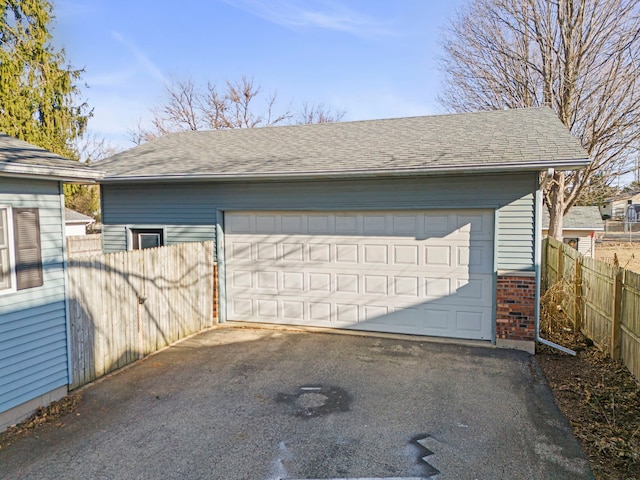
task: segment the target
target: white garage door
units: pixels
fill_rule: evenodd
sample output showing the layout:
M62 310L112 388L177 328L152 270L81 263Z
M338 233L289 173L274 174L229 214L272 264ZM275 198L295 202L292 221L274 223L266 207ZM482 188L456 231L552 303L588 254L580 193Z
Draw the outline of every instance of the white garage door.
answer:
M492 334L493 288L493 212L485 210L459 211L325 212L238 212L225 214L225 252L227 311L227 320L340 328L474 339L490 339Z

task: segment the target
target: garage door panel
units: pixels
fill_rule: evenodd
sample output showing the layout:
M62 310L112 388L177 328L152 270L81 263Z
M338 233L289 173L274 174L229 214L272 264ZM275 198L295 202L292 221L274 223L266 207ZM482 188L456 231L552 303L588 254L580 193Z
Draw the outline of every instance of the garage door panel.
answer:
M425 328L434 331L446 332L448 330L451 323L450 319L451 315L451 311L447 309L432 309L425 310Z
M361 233L362 229L362 223L360 220L358 215L354 214L337 214L335 217L335 230L337 234L346 235L357 235Z
M299 214L283 214L281 217L281 233L289 235L303 234L307 232L307 227L306 216Z
M394 253L393 256L393 264L397 265L406 266L419 266L419 245L410 245L394 244L392 248Z
M255 217L254 215L237 213L230 217L226 217L225 228L226 233L232 234L239 233L251 233L255 232L255 224L254 226Z
M298 321L305 317L305 304L303 301L289 300L283 300L282 303L282 316L285 321Z
M225 215L225 242L228 254L226 262L228 318L232 320L293 324L457 337L490 339L493 307L493 213L488 211L471 212L436 211L432 212L248 212Z
M237 260L252 260L253 256L252 251L253 244L249 242L235 241L230 244L230 248L228 250L230 253L230 258Z
M467 332L469 336L473 336L482 332L485 316L482 311L472 311L456 311L456 329L462 332Z
M331 220L330 215L316 214L309 214L307 221L308 227L307 229L309 234L326 234L334 232L334 224Z

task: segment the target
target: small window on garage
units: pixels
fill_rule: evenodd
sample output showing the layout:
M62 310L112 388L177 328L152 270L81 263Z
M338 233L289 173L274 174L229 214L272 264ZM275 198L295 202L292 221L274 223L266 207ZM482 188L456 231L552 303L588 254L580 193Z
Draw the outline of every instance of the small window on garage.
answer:
M132 246L133 250L159 247L164 245L164 234L163 229L132 229Z

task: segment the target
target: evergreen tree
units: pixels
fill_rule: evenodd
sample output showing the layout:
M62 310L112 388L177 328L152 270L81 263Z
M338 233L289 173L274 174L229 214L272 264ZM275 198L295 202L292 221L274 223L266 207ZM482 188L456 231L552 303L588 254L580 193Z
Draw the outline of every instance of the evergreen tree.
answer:
M36 145L68 158L78 159L78 152L74 145L76 140L82 136L91 113L86 104L76 102L78 90L76 83L84 72L65 65L65 53L63 49L57 51L51 44L50 26L53 19L53 6L48 0L0 0L0 131Z

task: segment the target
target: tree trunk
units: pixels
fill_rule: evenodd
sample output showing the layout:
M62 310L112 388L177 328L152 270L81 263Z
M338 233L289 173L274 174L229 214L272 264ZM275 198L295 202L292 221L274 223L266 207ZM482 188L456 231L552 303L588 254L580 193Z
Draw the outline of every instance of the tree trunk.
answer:
M563 231L563 220L565 201L565 197L564 193L565 189L565 176L564 172L555 172L553 178L548 187L548 192L546 196L547 200L547 205L550 217L548 233L549 236L562 241Z

